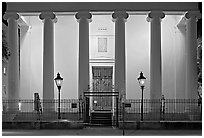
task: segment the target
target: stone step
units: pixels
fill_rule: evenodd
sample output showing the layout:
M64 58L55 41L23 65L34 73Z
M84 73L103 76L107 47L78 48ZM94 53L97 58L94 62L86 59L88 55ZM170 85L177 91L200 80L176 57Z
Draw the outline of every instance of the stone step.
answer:
M111 126L112 124L112 114L109 110L108 112L106 111L99 111L95 112L92 112L91 115L91 123L94 124L104 125Z

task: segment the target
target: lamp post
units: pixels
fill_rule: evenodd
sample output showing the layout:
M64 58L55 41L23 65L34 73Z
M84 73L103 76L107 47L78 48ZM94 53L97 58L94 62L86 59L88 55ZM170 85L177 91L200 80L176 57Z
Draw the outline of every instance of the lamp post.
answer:
M59 72L58 71L57 77L54 79L59 92L58 99L58 119L61 119L60 112L60 91L63 80L63 78L61 77Z
M141 104L141 121L143 121L143 92L145 84L146 79L147 78L143 76L143 72L140 72L140 76L137 78L142 91L142 95Z
M123 115L123 137L125 134L124 128L125 114L125 97L126 96L122 95L122 101Z

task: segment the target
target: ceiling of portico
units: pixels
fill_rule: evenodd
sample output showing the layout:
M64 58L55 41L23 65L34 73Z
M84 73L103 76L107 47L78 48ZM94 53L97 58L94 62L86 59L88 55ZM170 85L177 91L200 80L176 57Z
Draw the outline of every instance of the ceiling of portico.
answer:
M166 14L164 15L183 15L187 12L183 11L162 11ZM148 11L128 11L126 12L130 15L146 15L150 12ZM17 12L22 16L39 16L40 14L40 12ZM55 16L71 16L76 14L78 12L53 12L57 15ZM105 12L89 12L93 15L111 15L113 14L113 10L112 12L103 11Z
M32 26L32 24L38 25L42 25L42 21L40 20L38 16L40 15L40 12L29 12L27 13L19 13L19 14L21 18L21 20L19 20L20 25L24 26L29 25L27 26ZM73 16L77 13L75 12L57 12L55 13L58 19L59 20L63 20L63 18L69 17L69 18L71 17L76 18ZM98 15L98 16L103 15L110 15L110 19L111 21L111 16L113 12L91 12L93 16ZM146 15L150 12L145 11L141 11L139 12L127 12L130 16L133 15ZM184 15L185 13L186 12L181 12L175 11L177 12L163 12L167 15ZM60 23L63 24L63 21ZM93 20L95 20L94 17Z

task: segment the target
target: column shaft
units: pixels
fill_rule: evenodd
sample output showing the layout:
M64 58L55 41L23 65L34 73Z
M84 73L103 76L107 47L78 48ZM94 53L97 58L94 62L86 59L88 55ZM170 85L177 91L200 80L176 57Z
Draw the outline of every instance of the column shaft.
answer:
M188 103L186 103L186 107L185 111L187 112L187 116L188 115L190 120L196 120L198 116L199 113L200 115L200 110L198 106L194 104L190 103L192 101L199 98L198 97L197 90L198 90L197 86L198 84L197 65L197 25L196 20L201 17L200 13L197 11L190 11L184 15L187 19L186 28L186 91L187 99L191 99L190 102Z
M88 90L89 82L89 23L91 20L92 15L87 11L80 11L82 12L78 12L75 16L79 23L79 61L78 72L79 70L78 79L78 97L83 94L84 91Z
M78 95L80 95L85 91L88 89L89 81L89 23L88 19L84 18L81 18L79 21L79 81L78 79L79 83L78 88L79 92Z
M6 13L4 16L5 19L8 20L8 45L10 53L9 59L8 62L8 100L17 100L14 102L9 102L8 105L8 111L18 111L19 90L20 86L19 61L19 52L18 29L18 25L17 20L19 17L19 15L15 13Z
M44 37L43 46L44 44L43 51L43 99L47 100L50 99L54 99L54 80L53 82L54 76L54 24L52 20L52 19L48 19L50 18L44 20Z
M54 13L53 15L53 12L48 11L46 12L42 12L39 17L40 19L44 21L43 30L43 109L45 112L49 111L53 111L55 110L54 101L53 103L54 97L54 24L56 17Z
M11 18L9 19L8 20L8 42L9 46L10 54L8 65L8 99L19 99L19 49L18 32L18 25L16 20Z
M151 23L151 37L150 53L150 99L160 99L162 94L162 66L161 49L161 19L165 17L164 13L161 11L152 11L148 14L148 18Z
M161 57L161 25L160 18L158 17L153 17L151 23L151 38L150 55L150 99L160 99L162 94L162 74L161 67L162 69L161 62L162 64Z
M186 28L187 33L186 31L186 91L187 99L197 99L198 97L197 91L198 89L197 87L198 83L197 66L197 22L197 18L200 18L200 14L197 12L188 12L186 15L187 19Z
M114 86L115 84L115 90L118 91L119 91L119 93L125 96L126 92L126 71L125 54L125 25L126 19L127 19L129 15L124 11L115 11L112 16L115 22L115 81Z
M115 86L116 90L118 90L121 94L125 94L126 86L125 88L126 81L125 62L125 24L124 19L119 18L119 19L116 20L115 25Z

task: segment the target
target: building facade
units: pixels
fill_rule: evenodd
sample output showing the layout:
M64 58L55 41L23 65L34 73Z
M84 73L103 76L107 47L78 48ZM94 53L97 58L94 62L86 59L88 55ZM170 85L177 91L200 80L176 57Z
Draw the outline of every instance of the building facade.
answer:
M140 71L143 71L148 80L145 89L144 99L161 99L162 94L169 99L198 99L197 88L198 83L197 79L197 19L201 19L201 15L198 9L198 3L95 3L18 3L8 2L6 14L3 16L8 22L8 41L11 54L8 63L8 99L33 99L35 92L39 93L42 99L52 100L57 98L57 90L54 85L55 73L60 72L64 79L62 90L62 99L77 98L82 96L84 91L117 91L127 99L141 99L140 88L137 81ZM20 40L18 33L18 27L20 30ZM18 108L13 106L9 108ZM50 107L44 107L46 110ZM20 44L20 51L18 47Z

